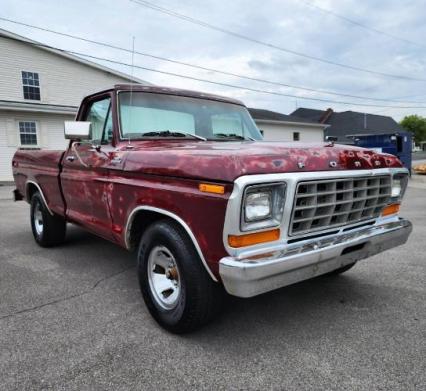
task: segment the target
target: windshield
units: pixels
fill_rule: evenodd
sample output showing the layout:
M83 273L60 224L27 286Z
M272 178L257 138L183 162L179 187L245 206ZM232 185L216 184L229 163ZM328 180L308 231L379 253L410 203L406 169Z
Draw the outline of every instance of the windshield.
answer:
M119 106L121 137L125 139L135 139L165 137L186 137L195 139L192 135L200 136L199 139L220 140L220 141L249 139L262 140L260 132L245 107L235 104L220 102L211 100L152 93L126 91L119 93Z

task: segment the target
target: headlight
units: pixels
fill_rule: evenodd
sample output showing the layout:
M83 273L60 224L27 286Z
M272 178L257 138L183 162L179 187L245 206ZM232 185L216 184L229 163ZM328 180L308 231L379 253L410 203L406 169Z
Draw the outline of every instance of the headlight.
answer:
M408 175L406 174L398 173L393 176L392 180L391 197L391 201L393 202L400 201L402 198L406 189L408 181Z
M243 200L241 218L241 230L244 231L267 228L280 225L283 216L285 197L285 184L279 183L280 184L260 185L248 186L245 191Z
M393 181L391 193L391 197L400 197L402 189L401 182L401 180L399 179L394 179Z
M272 194L269 190L268 192L263 192L248 194L245 201L245 221L250 222L260 220L262 220L271 216L272 208Z

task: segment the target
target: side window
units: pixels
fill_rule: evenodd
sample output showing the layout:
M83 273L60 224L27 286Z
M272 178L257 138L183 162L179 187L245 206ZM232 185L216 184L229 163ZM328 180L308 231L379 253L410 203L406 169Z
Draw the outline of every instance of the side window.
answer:
M91 135L90 139L94 142L101 143L109 142L112 138L112 121L110 111L110 98L105 99L93 102L86 116L86 121L91 121Z
M37 134L37 126L36 122L32 121L20 121L19 123L19 127L20 145L23 147L37 147L38 143Z
M112 116L111 105L108 110L108 114L104 130L102 137L102 144L108 144L112 142L113 134Z
M21 72L22 76L23 90L24 99L29 100L39 100L40 102L40 90L39 75L38 73L32 72L23 71Z

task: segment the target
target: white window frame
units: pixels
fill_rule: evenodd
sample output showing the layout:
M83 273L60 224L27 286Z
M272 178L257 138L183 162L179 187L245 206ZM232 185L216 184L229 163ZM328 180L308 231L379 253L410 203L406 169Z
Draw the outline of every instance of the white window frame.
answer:
M18 143L19 148L32 149L39 149L41 148L40 137L39 122L35 120L29 119L18 119L20 120L16 120ZM37 144L22 144L21 142L21 138L20 123L35 123L36 133L35 132ZM30 133L33 134L35 133Z
M40 73L38 72L36 72L21 70L22 91L23 100L28 101L41 102L42 97L41 96ZM39 99L35 99L25 98L24 87L38 88L39 92ZM37 77L38 85L25 84L23 78L23 72L28 73L35 75L36 73Z

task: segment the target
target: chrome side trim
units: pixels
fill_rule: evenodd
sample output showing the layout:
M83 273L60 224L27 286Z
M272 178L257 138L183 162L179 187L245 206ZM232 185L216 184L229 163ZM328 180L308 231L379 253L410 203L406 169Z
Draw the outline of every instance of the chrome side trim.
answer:
M25 193L26 199L28 203L32 200L29 199L28 192L28 185L31 184L35 185L41 195L43 201L49 213L53 216L54 214L49 207L47 203L43 192L41 188L36 182L29 180L26 182L25 189Z
M188 225L186 224L184 220L175 214L166 210L154 207L148 206L138 206L132 210L127 220L125 232L125 244L127 249L130 249L130 229L134 218L137 212L141 210L145 210L159 213L169 217L173 219L179 223L185 230L193 243L196 250L201 259L204 266L211 278L216 282L218 281L210 269L207 263L200 247L197 241L195 236Z

